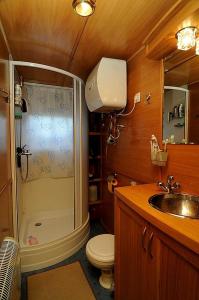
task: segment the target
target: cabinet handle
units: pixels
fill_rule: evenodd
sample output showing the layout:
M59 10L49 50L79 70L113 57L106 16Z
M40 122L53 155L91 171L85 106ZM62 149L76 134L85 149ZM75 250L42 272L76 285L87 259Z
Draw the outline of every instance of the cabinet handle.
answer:
M154 235L152 231L152 233L150 235L148 243L148 252L150 257L153 258L152 251L151 247L152 249L152 243Z
M144 241L145 243L145 238L147 230L147 227L145 226L142 233L142 247L146 253L147 248L146 250L145 244Z

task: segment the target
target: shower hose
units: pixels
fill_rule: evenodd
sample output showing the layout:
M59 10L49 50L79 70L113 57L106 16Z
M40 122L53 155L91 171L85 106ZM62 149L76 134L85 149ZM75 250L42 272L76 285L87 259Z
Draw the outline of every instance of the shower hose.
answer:
M26 174L24 178L23 173L22 167L21 166L20 170L22 181L26 181L28 177L29 169L29 155L26 155L25 153L26 159Z

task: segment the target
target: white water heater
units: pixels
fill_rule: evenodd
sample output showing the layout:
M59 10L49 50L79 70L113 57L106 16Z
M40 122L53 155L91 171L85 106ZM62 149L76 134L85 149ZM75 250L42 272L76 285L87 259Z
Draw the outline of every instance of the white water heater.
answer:
M125 107L127 102L127 70L126 61L117 59L105 58L103 57L91 73L88 78L86 84L85 92L85 96L87 104L89 111L94 112L109 112L115 110L119 110Z

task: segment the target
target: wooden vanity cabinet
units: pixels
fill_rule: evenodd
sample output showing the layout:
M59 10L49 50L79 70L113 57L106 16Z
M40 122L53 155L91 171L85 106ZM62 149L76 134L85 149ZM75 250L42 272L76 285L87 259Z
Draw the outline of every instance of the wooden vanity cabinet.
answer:
M139 300L145 299L149 300L156 299L156 295L158 286L158 273L157 262L158 252L156 256L156 252L158 248L153 246L157 242L155 238L153 245L150 243L148 246L147 241L151 239L151 233L148 229L149 225L145 220L135 213L118 199L116 200L115 215L115 243L116 261L115 270L116 292L116 299L121 300L123 299L128 300L134 299ZM148 250L153 257L153 260L148 254Z
M125 204L118 198L116 198L115 207L115 253L116 257L115 268L115 272L116 300L195 300L199 300L199 260L198 256L176 242L154 227Z
M160 252L158 268L159 266L159 300L199 300L199 255L193 252L169 237L162 232L153 227L152 228L154 235L158 237L159 243L159 250Z

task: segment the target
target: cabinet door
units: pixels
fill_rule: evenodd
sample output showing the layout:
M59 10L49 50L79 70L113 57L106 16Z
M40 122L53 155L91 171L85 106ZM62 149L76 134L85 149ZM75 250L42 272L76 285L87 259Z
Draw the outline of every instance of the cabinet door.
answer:
M130 300L134 299L139 300L145 299L143 297L143 281L146 275L146 270L145 261L146 257L144 249L145 245L144 245L146 234L146 222L141 218L136 215L126 206L118 200L115 209L115 237L116 241L115 245L116 259L115 271L116 289L116 299L121 300L121 299Z
M160 294L159 299L164 300L199 300L199 270L198 263L194 265L193 259L191 259L196 255L188 253L187 254L188 250L183 250L179 247L175 250L172 244L171 247L162 240L161 242L160 251L161 254L160 259ZM182 256L182 252L184 253L185 257ZM198 261L197 257L194 262Z

